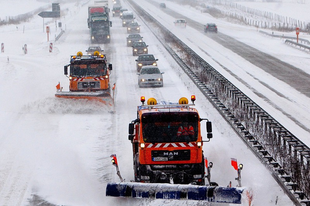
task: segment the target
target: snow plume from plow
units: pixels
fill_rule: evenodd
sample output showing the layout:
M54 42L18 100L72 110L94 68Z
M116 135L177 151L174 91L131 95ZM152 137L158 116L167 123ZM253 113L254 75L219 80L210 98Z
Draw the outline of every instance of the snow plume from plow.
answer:
M52 97L54 98L48 98L30 103L29 103L23 107L22 112L23 113L28 113L59 114L93 114L104 113L112 111L112 107L101 102L84 99L68 99L56 98Z

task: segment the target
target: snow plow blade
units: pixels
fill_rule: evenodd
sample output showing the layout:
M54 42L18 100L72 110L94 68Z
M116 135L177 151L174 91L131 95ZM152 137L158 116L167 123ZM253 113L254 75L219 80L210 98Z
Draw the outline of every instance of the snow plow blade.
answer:
M106 190L106 196L122 197L143 198L168 199L174 199L201 200L209 202L241 204L242 194L244 188L236 188L213 186L184 185L175 184L155 183L151 183L124 182L120 183L108 183Z
M88 92L79 92L61 91L57 91L55 95L55 96L59 98L78 99L83 99L94 100L99 101L107 105L108 105L112 106L114 103L114 99L111 97L110 93L104 91Z

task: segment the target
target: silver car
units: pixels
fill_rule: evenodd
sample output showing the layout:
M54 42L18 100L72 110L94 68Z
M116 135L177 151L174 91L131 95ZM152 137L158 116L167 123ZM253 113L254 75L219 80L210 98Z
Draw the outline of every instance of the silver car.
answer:
M138 83L139 87L147 87L151 86L163 87L163 73L165 72L160 72L160 71L157 66L143 66L141 69L140 73L138 73L139 77L138 78Z

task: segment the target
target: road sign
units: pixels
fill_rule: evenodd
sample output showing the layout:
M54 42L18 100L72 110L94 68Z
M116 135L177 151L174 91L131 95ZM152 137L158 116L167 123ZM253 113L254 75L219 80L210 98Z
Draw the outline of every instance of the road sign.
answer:
M42 11L44 12L40 12L38 15L43 18L56 18L60 17L60 12L56 12L46 11Z

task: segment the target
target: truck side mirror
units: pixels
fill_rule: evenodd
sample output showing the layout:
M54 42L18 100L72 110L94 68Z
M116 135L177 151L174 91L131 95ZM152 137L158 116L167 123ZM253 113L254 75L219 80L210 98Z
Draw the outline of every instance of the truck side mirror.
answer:
M209 121L206 122L207 137L209 139L213 138L212 137L212 123Z
M64 75L68 75L68 66L64 66Z
M133 135L134 133L134 123L129 123L129 132L128 130L129 135Z
M112 64L109 64L108 68L110 69L108 70L112 70Z

